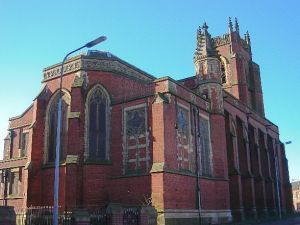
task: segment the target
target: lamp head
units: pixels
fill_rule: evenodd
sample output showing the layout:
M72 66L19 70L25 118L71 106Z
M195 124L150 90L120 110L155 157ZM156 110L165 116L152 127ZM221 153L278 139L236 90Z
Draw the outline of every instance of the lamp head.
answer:
M106 36L101 36L96 39L92 41L87 43L85 46L85 47L90 48L106 40L107 39Z

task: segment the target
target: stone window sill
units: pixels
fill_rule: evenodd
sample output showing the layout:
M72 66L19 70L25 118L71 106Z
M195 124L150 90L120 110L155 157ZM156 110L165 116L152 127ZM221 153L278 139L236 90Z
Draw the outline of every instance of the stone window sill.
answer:
M89 165L112 165L112 161L111 160L95 159L93 159L89 158L85 160L84 164Z
M45 163L42 167L43 168L54 168L55 166L55 162L49 162ZM59 166L62 167L60 166L65 166L66 165L66 161L64 160L65 161L60 161Z
M5 198L8 199L21 199L25 198L21 196L18 194L14 195L9 195Z

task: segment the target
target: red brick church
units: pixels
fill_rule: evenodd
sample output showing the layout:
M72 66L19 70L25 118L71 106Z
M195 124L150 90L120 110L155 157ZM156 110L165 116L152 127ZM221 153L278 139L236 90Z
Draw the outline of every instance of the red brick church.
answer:
M211 37L206 23L197 31L196 50L194 55L195 75L181 80L175 80L170 77L157 78L108 52L92 51L69 58L63 67L63 103L60 162L60 183L59 204L63 207L103 207L111 202L126 205L152 204L158 212L157 224L191 224L196 224L200 215L203 223L215 223L245 220L249 218L261 218L290 212L292 208L291 188L284 144L280 141L278 127L265 117L259 65L252 61L251 40L248 32L242 38L237 20L233 26L229 19L228 33L217 37ZM44 206L53 205L53 189L57 118L57 104L59 96L60 76L60 64L56 64L43 70L42 90L22 115L9 119L9 127L4 146L4 160L0 161L1 180L0 203L18 208L33 206Z

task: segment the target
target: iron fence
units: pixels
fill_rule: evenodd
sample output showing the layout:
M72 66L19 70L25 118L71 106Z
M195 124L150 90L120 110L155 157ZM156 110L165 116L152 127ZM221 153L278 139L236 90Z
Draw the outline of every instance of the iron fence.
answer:
M112 214L111 212L106 210L107 209L99 209L101 210L96 210L90 213L90 225L111 225L112 223Z
M140 209L138 208L126 208L124 209L123 220L123 225L140 225Z
M53 207L51 206L44 206L42 207L30 207L25 210L22 212L17 212L16 215L16 225L52 225L53 223ZM60 213L59 218L59 224L62 225L73 225L74 223L74 218L72 217L72 213L66 210L66 211Z
M30 207L16 213L16 225L53 225L53 206L44 206L42 207ZM111 209L107 208L105 209L97 209L89 212L88 217L89 215L90 225L112 225L112 214ZM140 208L124 208L123 214L122 212L123 217L118 223L125 225L141 225L141 217ZM75 217L69 209L64 211L60 210L59 221L59 225L75 225Z

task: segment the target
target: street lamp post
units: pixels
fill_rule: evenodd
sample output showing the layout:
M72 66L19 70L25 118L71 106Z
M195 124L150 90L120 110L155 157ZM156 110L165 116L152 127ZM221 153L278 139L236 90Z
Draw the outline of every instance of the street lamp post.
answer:
M58 225L58 215L59 217L58 208L58 203L59 183L59 171L60 151L61 132L62 112L62 87L63 71L63 67L65 62L70 55L84 48L90 48L106 40L106 36L100 36L100 37L90 42L75 50L68 53L64 58L61 65L60 77L59 96L57 118L58 124L57 122L56 143L56 149L55 168L54 189L54 197L53 218L53 225Z

